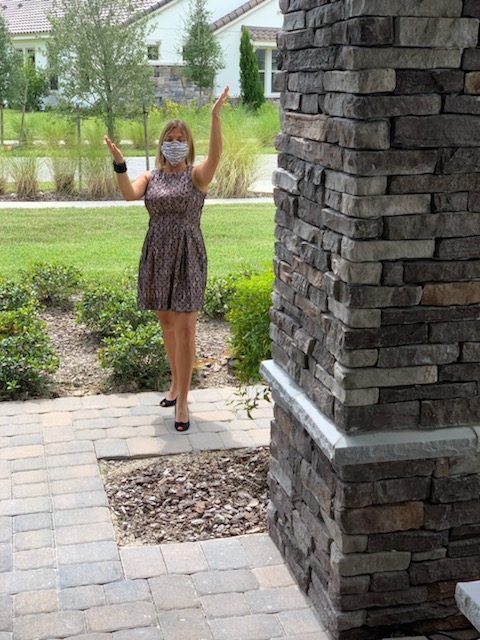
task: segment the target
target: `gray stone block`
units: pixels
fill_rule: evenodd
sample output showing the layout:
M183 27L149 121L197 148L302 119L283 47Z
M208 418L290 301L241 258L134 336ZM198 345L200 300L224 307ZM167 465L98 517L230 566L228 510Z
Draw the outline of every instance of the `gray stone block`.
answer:
M479 24L478 20L470 18L425 18L417 17L398 17L395 24L396 28L395 45L410 47L442 47L462 48L475 47L478 42L478 34Z
M373 68L392 68L423 69L446 68L459 68L461 64L461 51L454 49L440 48L430 49L426 48L390 47L369 48L365 47L344 47L343 52L343 62L347 70L355 70Z
M358 93L363 94L392 92L395 88L396 82L396 77L394 69L367 69L369 70L349 71L331 71L325 72L323 82L324 91L329 92Z
M420 4L415 0L347 0L345 10L345 16L350 17L361 15L411 16L454 17L461 17L463 6L462 0L423 0Z

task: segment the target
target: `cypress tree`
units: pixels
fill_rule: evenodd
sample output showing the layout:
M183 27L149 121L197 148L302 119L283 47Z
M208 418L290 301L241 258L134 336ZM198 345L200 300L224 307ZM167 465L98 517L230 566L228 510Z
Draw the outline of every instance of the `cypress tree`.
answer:
M255 110L259 108L265 101L264 92L260 78L257 60L251 40L249 30L243 27L240 45L240 75L241 97L244 104L249 107Z

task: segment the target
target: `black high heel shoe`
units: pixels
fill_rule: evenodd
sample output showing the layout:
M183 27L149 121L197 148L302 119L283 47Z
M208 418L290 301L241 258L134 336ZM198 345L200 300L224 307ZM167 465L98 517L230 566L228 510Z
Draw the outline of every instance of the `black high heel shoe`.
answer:
M175 420L174 427L175 425L175 430L179 432L184 432L188 430L190 426L190 421L183 422L181 421L177 421L176 418L176 410L175 413Z
M171 407L176 405L176 403L177 399L169 400L165 397L159 403L161 407L166 408Z

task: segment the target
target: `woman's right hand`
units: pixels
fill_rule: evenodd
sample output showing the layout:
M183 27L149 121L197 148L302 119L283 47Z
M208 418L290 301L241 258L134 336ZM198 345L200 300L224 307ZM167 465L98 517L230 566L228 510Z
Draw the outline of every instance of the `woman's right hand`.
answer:
M120 164L124 162L124 158L122 154L115 144L109 139L107 135L106 136L105 134L104 139L112 154L114 162L117 164Z

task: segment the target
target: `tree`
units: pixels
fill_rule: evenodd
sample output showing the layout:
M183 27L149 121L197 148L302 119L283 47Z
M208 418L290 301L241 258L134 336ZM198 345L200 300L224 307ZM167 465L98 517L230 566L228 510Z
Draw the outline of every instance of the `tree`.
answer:
M185 24L185 35L182 41L182 55L185 65L182 70L184 77L198 87L200 96L200 105L202 101L202 94L204 89L213 89L214 80L218 71L224 67L223 53L220 45L214 35L210 20L211 13L206 10L206 0L190 0L188 12Z
M240 75L241 97L244 104L256 110L265 102L264 92L260 78L257 60L251 40L249 30L243 27L240 45Z
M3 128L3 108L7 103L10 107L12 101L21 94L21 57L15 50L13 46L11 37L5 21L0 12L0 142L3 146L4 139Z
M40 111L43 107L43 99L50 93L50 87L49 76L46 70L36 68L34 63L31 59L27 58L21 68L21 73L19 83L21 90L16 93L15 97L12 97L9 104L12 108L20 110L24 107L26 111Z
M153 98L153 73L146 56L146 39L148 31L145 18L138 14L132 14L135 10L132 0L55 0L49 19L51 26L51 36L47 44L51 71L58 76L60 106L71 110L81 108L103 117L107 127L109 138L114 139L115 118L139 112L144 104L149 104Z

